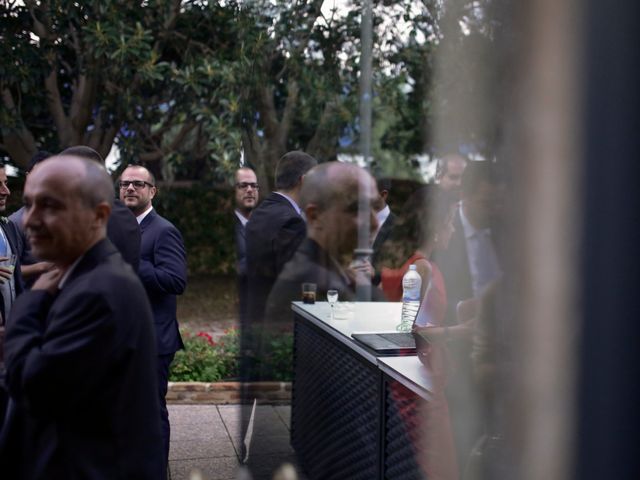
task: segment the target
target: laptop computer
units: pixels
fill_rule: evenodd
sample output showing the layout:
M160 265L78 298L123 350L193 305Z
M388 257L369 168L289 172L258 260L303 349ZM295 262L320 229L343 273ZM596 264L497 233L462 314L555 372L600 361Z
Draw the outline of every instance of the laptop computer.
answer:
M354 332L350 335L354 340L367 348L379 356L391 356L412 355L416 355L416 343L412 332L384 331L382 332ZM413 322L414 326L423 326L427 324L426 315L421 315L422 303Z

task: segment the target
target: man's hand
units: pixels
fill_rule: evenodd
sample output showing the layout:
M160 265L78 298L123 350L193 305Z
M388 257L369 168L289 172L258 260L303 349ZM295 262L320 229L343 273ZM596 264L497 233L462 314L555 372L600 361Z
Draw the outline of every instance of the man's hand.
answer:
M347 273L352 279L356 279L362 276L365 278L370 279L375 273L374 269L369 261L358 259L360 260L355 260L349 265Z
M21 265L21 271L22 275L25 279L40 275L54 268L54 264L50 262L39 262L34 264L28 265Z
M65 272L57 268L55 268L41 275L36 281L32 287L32 290L45 290L52 294L53 294L57 291L60 280L64 273Z
M6 263L4 264L0 264L0 284L4 284L6 281L10 280L13 276L15 265L10 265ZM5 256L0 256L0 263L4 263L10 258Z

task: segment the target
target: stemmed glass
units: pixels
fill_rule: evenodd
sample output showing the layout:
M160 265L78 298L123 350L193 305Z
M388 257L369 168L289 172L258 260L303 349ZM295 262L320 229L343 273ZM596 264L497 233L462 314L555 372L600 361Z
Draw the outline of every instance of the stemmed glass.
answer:
M330 306L331 310L331 319L333 322L334 318L334 308L333 308L335 304L338 300L338 290L334 289L329 289L327 292L327 300Z

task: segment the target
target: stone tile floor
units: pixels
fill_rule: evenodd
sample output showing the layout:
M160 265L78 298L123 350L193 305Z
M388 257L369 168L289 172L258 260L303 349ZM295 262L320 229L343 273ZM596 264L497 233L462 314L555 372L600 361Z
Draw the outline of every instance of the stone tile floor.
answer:
M169 458L170 480L302 480L301 476L292 472L290 468L276 472L283 463L289 463L295 466L295 455L289 443L290 417L290 407L265 405L256 407L247 467L240 469L240 459L244 456L242 442L251 410L251 406L233 405L168 405L171 425L171 446Z

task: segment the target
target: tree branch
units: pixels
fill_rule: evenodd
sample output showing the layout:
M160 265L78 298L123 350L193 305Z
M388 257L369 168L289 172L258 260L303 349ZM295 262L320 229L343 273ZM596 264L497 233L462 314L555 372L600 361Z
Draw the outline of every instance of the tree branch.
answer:
M71 145L72 141L71 127L63 107L58 87L56 66L54 62L50 62L51 67L51 71L45 79L45 89L47 93L47 103L56 127L61 147L67 147Z
M36 10L39 10L44 17L43 11L38 9L38 3L32 0L25 0L24 2L28 9L33 20L33 30L36 35L40 38L44 40L50 40L50 33L47 26L37 18L36 14ZM44 1L42 7L44 7L48 4Z
M282 119L280 123L280 134L283 138L282 142L286 142L286 137L288 136L297 102L299 91L299 87L296 81L293 80L288 83L288 93L283 112Z
M141 154L139 157L142 162L154 162L159 160L169 153L176 150L190 132L198 124L192 121L185 121L180 130L168 146L157 149L154 151Z

